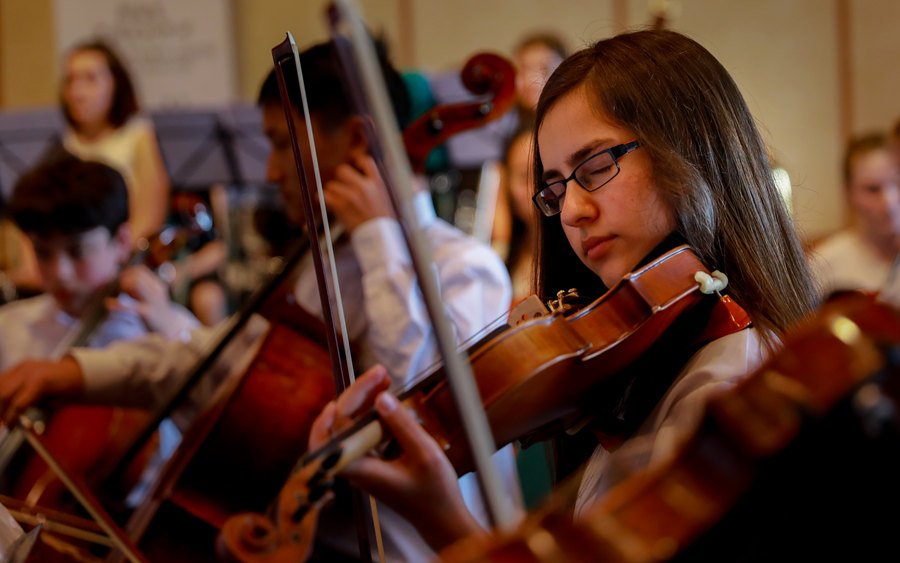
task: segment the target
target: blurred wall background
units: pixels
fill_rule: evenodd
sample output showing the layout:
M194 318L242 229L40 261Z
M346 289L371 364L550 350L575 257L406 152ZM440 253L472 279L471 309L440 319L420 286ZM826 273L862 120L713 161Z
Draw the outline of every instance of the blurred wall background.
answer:
M895 62L900 59L900 37L894 28L900 21L900 3L887 0L684 0L667 2L669 27L697 39L725 64L744 93L777 162L789 172L793 188L793 207L802 236L812 241L840 227L843 215L839 163L847 136L865 131L889 128L900 115L896 93L900 78ZM537 29L555 31L567 40L571 50L624 29L649 24L659 0L453 0L365 0L360 2L371 29L386 36L397 64L403 68L436 71L456 67L475 51L489 49L508 55L523 34ZM55 35L57 10L55 0L0 0L0 112L56 105L59 65ZM272 65L270 50L290 30L301 45L327 38L322 0L223 0L231 10L231 28L221 31L232 36L235 77L234 102L253 102L259 83ZM121 0L130 3L164 4L178 0Z

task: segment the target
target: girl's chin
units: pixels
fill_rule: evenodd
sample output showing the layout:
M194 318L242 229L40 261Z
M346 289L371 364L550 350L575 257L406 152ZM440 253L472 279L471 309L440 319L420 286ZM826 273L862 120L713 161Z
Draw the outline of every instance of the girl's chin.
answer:
M607 261L602 267L595 270L595 272L607 288L611 288L630 272L627 268L622 268L617 264Z

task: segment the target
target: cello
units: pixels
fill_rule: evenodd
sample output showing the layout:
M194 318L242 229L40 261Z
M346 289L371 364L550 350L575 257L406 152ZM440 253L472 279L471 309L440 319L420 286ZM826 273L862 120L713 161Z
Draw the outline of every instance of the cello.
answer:
M710 398L701 425L669 461L633 475L606 493L574 521L564 502L552 501L515 530L484 539L464 540L441 553L441 560L454 563L500 561L605 561L617 563L645 563L661 561L857 560L892 559L897 555L891 519L883 517L900 499L896 473L900 466L900 393L900 314L870 294L848 293L824 305L814 316L791 330L780 352L735 387Z
M68 512L83 514L85 510L104 525L114 526L106 513L119 514L123 503L107 503L105 507L91 500L89 489L100 490L106 500L113 498L121 500L137 482L157 444L156 440L149 441L127 467L127 471L114 482L104 483L104 469L108 460L127 449L131 439L136 436L149 416L148 412L135 408L72 405L54 409L47 415L35 408L30 409L21 427L14 428L10 436L29 441L34 450L18 449L12 458L12 465L4 471L5 492L21 502L24 507L42 514ZM57 343L57 352L50 356L60 356L74 346L84 346L92 342L103 322L107 320L107 300L121 292L118 277L95 293L77 325ZM53 535L66 527L52 527L48 524L38 548L46 560L68 559L66 552L78 553L85 547L84 543L73 544ZM171 250L171 245L158 233L148 240L143 238L144 247L155 244L161 256ZM125 265L151 264L147 252L135 251ZM56 555L44 548L46 544L57 550ZM110 536L119 532L106 530ZM8 438L4 446L11 446Z
M67 471L82 480L87 488L96 489L104 482L109 469L107 461L124 453L149 420L149 412L134 408L77 405L56 408L49 418L35 410L31 415L38 433L42 435L48 448ZM212 226L202 220L207 211L192 202L190 206L175 207L184 225L164 227L153 235L137 241L137 246L126 266L144 265L155 271L180 250L189 239L208 232ZM65 489L39 457L33 456L20 468L14 468L15 478L8 474L10 495L23 500L29 505L59 510L74 499L63 499ZM87 346L108 316L106 300L121 292L118 277L95 296L91 305L79 324L77 331L59 345L56 356L73 347ZM106 493L106 499L123 499L128 490L137 482L140 472L155 448L155 444L148 444L130 466L122 482L113 484ZM117 513L125 507L119 506L112 510Z

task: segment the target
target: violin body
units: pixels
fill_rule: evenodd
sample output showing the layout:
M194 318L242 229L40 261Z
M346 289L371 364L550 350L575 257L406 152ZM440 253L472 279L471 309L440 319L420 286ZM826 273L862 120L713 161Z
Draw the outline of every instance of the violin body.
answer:
M759 370L732 389L710 399L702 425L670 462L631 476L602 497L575 522L566 507L552 502L513 533L501 534L486 542L461 542L442 553L443 561L603 561L629 563L664 561L854 560L895 559L900 551L893 542L891 520L883 517L900 499L900 485L895 477L900 466L900 420L898 416L900 373L897 352L900 341L900 315L869 295L853 294L826 305L814 318L795 329L777 354Z
M475 346L469 357L483 404L498 448L537 431L549 424L566 426L574 423L590 410L593 393L649 349L674 321L705 298L694 278L697 272L709 273L689 247L680 246L629 275L593 303L568 317L557 313L525 322ZM454 401L445 377L440 370L400 396L422 421L426 430L440 443L459 474L463 474L474 469L463 434Z

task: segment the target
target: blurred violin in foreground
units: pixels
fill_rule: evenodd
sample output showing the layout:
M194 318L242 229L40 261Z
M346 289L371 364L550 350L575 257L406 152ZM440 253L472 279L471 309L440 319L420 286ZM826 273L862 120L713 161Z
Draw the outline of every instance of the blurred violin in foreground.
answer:
M659 561L862 560L894 560L900 552L895 542L892 519L884 517L900 502L900 482L895 478L900 467L900 318L897 311L876 301L872 295L848 294L824 306L814 318L793 330L781 351L749 378L710 401L701 426L671 461L626 479L573 521L570 508L551 503L514 532L479 541L463 541L442 552L441 560L451 562L526 561L599 561L621 563L646 563Z

